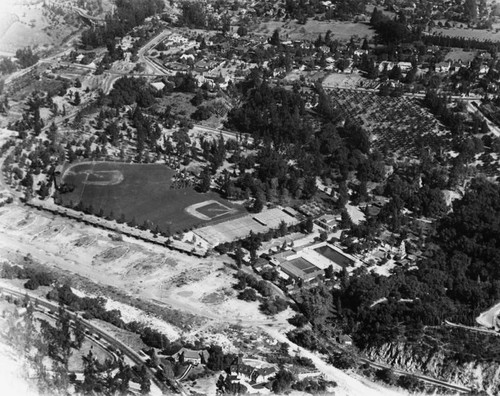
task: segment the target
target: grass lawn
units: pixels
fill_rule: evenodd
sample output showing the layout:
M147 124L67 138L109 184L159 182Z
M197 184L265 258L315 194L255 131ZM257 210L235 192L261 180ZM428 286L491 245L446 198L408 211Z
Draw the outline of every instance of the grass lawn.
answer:
M102 364L107 359L113 359L110 353L102 348L100 345L91 341L86 338L79 350L72 349L72 353L69 359L68 363L68 367L69 371L79 372L83 372L83 357L88 355L89 351L92 351L93 356Z
M102 162L93 164L89 163L75 165L67 169L63 176L63 182L74 185L75 189L69 193L62 194L63 204L75 206L81 201L87 209L91 204L93 213L98 213L102 209L105 216L109 216L112 211L114 220L119 220L123 214L127 223L135 218L136 225L141 225L146 221L151 224L150 228L154 230L157 225L161 231L182 231L205 223L206 221L191 215L184 210L188 206L208 200L215 200L230 208L236 208L232 204L222 199L216 193L198 193L193 188L175 189L170 188L172 178L174 171L164 165L154 164L132 164ZM220 218L226 216L222 213Z
M432 34L454 37L459 37L475 39L480 40L490 40L494 42L500 41L500 32L495 31L491 30L479 29L472 29L456 27L452 27L450 28L437 28L433 29Z
M294 21L283 22L279 21L270 21L261 23L254 33L271 36L276 28L279 30L281 39L285 40L289 39L294 40L299 39L315 40L319 34L324 35L329 29L333 38L342 41L347 41L353 36L357 36L360 38L368 37L369 38L373 37L374 32L368 23L357 22L327 21L322 21L308 20L306 24L302 25Z

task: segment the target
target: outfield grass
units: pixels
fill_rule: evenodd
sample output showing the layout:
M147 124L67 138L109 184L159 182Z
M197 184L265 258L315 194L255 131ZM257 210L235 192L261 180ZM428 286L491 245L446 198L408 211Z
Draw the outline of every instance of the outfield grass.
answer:
M231 208L236 208L232 204L222 199L216 193L198 193L193 188L177 189L170 189L171 182L174 171L164 165L152 164L101 163L92 164L78 164L67 169L63 175L63 182L74 185L75 189L69 193L62 194L63 204L67 206L71 205L76 206L80 201L87 209L91 204L93 213L99 213L102 208L105 216L109 216L112 211L114 220L120 220L123 213L127 222L135 218L136 225L142 225L146 220L154 231L157 225L162 232L169 232L183 231L206 222L187 213L184 209L190 205L209 200L215 200ZM122 178L117 179L116 172L121 173Z

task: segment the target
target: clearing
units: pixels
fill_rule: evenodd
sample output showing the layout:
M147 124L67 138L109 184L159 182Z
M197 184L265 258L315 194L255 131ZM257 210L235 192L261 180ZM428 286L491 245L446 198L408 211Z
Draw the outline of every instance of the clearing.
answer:
M368 23L335 21L322 21L308 20L306 24L300 24L295 21L289 21L285 22L273 21L265 22L260 24L254 33L271 36L275 29L279 29L281 40L316 40L319 34L324 35L329 29L331 32L331 38L343 41L348 41L352 36L356 36L360 38L366 37L371 38L374 36L374 32Z

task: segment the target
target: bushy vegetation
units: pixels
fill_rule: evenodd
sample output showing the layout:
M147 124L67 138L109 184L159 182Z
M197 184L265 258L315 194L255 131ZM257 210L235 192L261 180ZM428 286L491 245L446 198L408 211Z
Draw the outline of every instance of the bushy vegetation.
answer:
M31 66L37 63L39 59L38 55L34 54L31 48L32 47L25 47L27 48L17 50L16 53L16 57L21 68L23 69ZM5 61L4 64L5 66Z
M125 105L131 105L136 103L141 107L150 107L154 102L153 89L146 80L141 78L128 77L124 76L115 82L109 96L110 105L116 108L120 108Z
M146 392L150 387L150 378L145 366L132 368L124 362L123 357L117 354L117 359L108 359L98 362L91 349L86 355L82 354L83 366L83 381L76 381L76 375L68 370L70 356L80 350L85 339L85 328L80 319L71 320L70 316L61 305L55 314L55 320L50 324L47 320L34 318L34 308L28 296L21 304L26 308L26 312L21 318L17 317L9 322L3 341L9 344L18 354L27 372L46 373L50 368L52 375L37 375L35 379L30 375L30 386L34 386L40 394L66 394L73 393L78 395L99 394L129 394L129 382L133 379L141 384L141 391Z
M164 2L161 0L146 0L139 2L132 0L117 0L115 3L116 7L113 15L108 15L103 26L89 28L82 33L81 42L86 47L96 48L110 44L114 46L114 41L116 37L122 37L133 28L141 25L147 17L154 15L160 12L164 9Z
M121 317L121 311L114 309L108 311L105 307L106 300L101 297L80 297L74 294L69 285L65 284L55 288L48 293L47 298L61 303L67 306L71 311L84 311L83 317L86 319L99 319L107 322L117 327L122 328L140 335L143 342L150 347L160 348L164 348L168 347L170 340L158 331L134 321L126 323Z
M340 116L332 106L331 101L319 84L315 87L319 97L316 110L322 116L318 119L306 114L304 101L299 91L289 91L279 87L270 87L257 71L239 86L246 99L240 107L233 108L228 115L228 126L252 135L256 141L262 143L255 158L256 172L252 175L246 172L241 174L231 187L237 191L250 191L254 197L262 196L273 202L285 202L291 198L304 199L311 199L316 192L315 178L318 176L336 179L339 173L342 180L346 180L349 172L358 170L360 181L379 181L383 175L383 160L378 152L370 149L370 141L367 132L357 125L346 122L344 126L334 126ZM247 169L242 162L240 170Z
M24 286L27 289L32 290L36 290L40 286L49 286L56 280L53 274L44 270L40 270L30 267L25 268L21 266L15 265L11 265L7 263L3 263L1 270L0 277L8 279L28 279Z
M313 327L329 334L329 326L324 326L330 321L340 325L345 332L353 333L356 344L363 348L380 345L403 337L415 341L422 335L426 325L434 326L441 325L444 320L470 325L474 325L474 318L483 310L500 299L500 272L495 264L500 256L499 228L500 210L500 186L478 179L473 181L463 199L454 202L453 211L438 222L437 231L427 253L427 257L420 262L417 270L411 271L397 270L388 278L358 269L351 277L341 280L341 289L330 291L322 287L302 291L298 305L303 315L312 323ZM292 339L302 345L317 348L316 340L308 335L308 329L291 333ZM373 302L382 298L388 299L374 306Z

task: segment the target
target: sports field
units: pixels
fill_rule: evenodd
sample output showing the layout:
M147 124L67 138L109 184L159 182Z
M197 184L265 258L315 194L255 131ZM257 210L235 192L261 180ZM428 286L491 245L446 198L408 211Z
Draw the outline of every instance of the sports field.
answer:
M194 233L213 246L247 237L251 231L255 233L264 233L271 229L275 229L279 227L281 222L285 222L288 226L297 224L299 221L278 208L266 209L257 214L248 214L232 220L224 221L197 229Z
M143 225L146 220L148 227L153 230L158 226L159 230L165 232L183 231L211 220L232 217L239 213L242 209L222 199L216 193L198 193L192 188L170 189L175 171L161 164L132 164L105 162L73 164L66 168L61 177L61 182L75 186L73 191L60 195L65 206L75 206L81 202L85 208L92 207L92 212L98 215L101 210L105 216L111 216L116 220L120 220L124 215L126 223L134 219L137 226Z

